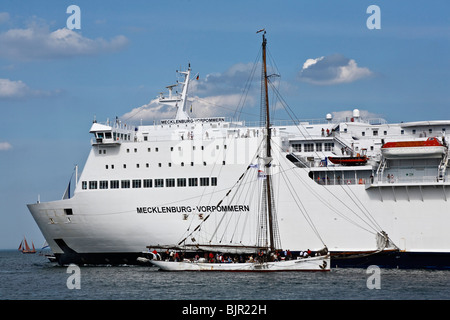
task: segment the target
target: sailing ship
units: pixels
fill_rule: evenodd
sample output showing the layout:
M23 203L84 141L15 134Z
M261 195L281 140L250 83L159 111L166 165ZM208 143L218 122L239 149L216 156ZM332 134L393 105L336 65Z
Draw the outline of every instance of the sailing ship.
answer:
M207 243L199 243L195 238L198 230L202 229L211 215L220 213L218 211L210 214L190 233L175 247L184 250L188 247L192 250L196 249L205 254L209 250L210 257L213 258L213 252L219 253L224 252L229 255L228 259L219 258L218 261L208 261L207 257L200 260L198 254L195 259L189 259L178 257L173 260L153 259L149 262L165 271L249 271L253 272L282 271L330 271L330 255L326 247L311 256L311 254L293 259L289 257L281 257L281 239L278 228L275 203L273 194L272 167L281 165L273 155L269 106L268 91L268 81L266 59L266 50L267 40L265 36L266 32L264 29L257 32L262 32L262 51L263 101L261 110L264 127L260 130L264 133L261 137L261 147L258 151L259 155L256 156L258 163L249 165L246 171L241 177L234 189L243 189L243 181L246 181L246 174L250 173L254 177L247 182L255 182L259 184L257 202L261 203L258 217L257 232L253 243L224 244L212 242L211 238ZM217 225L224 222L224 217L230 213L221 211L220 216L208 221L220 219ZM220 208L225 199L222 199L216 207ZM236 198L234 194L230 196L231 189L226 197ZM241 219L237 219L238 224L245 223ZM149 250L160 246L150 245ZM219 231L215 228L213 234ZM257 171L250 169L257 167ZM190 239L191 243L187 243Z
M27 241L25 237L24 238L21 242L19 246L18 250L25 254L32 254L36 253L36 250L33 241L32 243L32 247L30 248Z

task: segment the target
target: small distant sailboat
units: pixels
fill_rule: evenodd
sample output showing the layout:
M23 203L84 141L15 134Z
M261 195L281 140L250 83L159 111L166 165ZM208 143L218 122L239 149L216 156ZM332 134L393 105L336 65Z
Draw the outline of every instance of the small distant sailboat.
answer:
M21 242L19 247L18 250L25 254L26 253L36 253L36 251L33 241L32 244L32 248L30 248L27 241L25 237L24 238Z

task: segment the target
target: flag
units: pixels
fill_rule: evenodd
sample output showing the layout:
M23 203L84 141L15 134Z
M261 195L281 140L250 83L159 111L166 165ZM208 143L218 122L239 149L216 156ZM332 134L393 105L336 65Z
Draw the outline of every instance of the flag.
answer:
M252 168L257 168L260 166L257 164L250 164L249 167Z
M190 107L190 111L192 114L192 104Z
M264 171L262 170L258 170L258 178L262 179L266 179L266 175Z
M196 80L199 80L199 75L197 75Z

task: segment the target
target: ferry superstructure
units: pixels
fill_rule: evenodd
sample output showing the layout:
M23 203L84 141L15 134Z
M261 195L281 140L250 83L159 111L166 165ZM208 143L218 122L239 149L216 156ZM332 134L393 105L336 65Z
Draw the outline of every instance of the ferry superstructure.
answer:
M444 120L388 124L384 119L363 119L355 108L350 119L335 121L330 114L320 121L276 121L271 125L273 144L279 147L283 156L274 159L274 179L293 179L294 189L277 188L274 196L281 209L278 215L282 246L292 251L306 250L292 239L299 237L314 250L323 247L315 234L303 226L310 220L323 237L330 252L344 258L332 260L332 267L379 265L384 267L417 268L450 268L450 234L447 230L450 220L447 143L450 121ZM80 176L76 176L76 186L73 195L66 193L61 200L28 204L30 211L60 264L134 264L148 244L173 244L180 240L179 235L212 212L228 212L244 215L256 210L248 198L233 199L227 204L217 205L253 161L263 136L260 125L231 120L224 117L190 118L186 110L191 68L179 73L184 77L179 94L172 94L173 86L169 86L169 96L161 95L159 101L173 106L177 111L175 118L148 125L130 126L117 119L102 124L94 121L89 131L92 135L91 150ZM406 156L387 156L382 153L382 146L389 142L426 140L430 137L438 139L443 146L434 153L410 153ZM333 164L327 157L352 157L367 156L367 162L353 164ZM294 192L299 195L304 214L291 213L293 203L285 196ZM386 234L396 250L380 253L379 234Z

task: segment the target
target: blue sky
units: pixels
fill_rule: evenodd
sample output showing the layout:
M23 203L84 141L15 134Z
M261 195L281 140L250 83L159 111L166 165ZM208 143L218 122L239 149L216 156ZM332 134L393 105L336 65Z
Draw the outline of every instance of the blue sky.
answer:
M177 69L184 68L190 63L194 74L199 73L200 81L193 82L191 97L199 98L194 104L196 116L231 116L238 103L248 74L260 49L261 37L255 31L266 28L270 55L276 63L280 92L300 119L324 118L330 112L337 114L357 108L370 115L383 117L390 122L425 120L450 120L448 79L450 75L450 3L446 1L305 1L301 0L279 1L216 1L212 0L172 1L18 1L3 0L0 7L0 248L16 248L24 234L39 246L45 241L26 207L40 196L42 202L61 199L75 164L83 165L90 150L89 128L94 117L101 122L118 116L131 122L143 119L144 123L171 116L175 111L160 107L153 101L166 86L174 83ZM74 4L81 9L81 29L67 30L67 7ZM258 94L252 90L241 118L258 119ZM380 8L380 29L369 29L365 23L371 15L365 11L372 3ZM285 118L280 111L276 117Z

